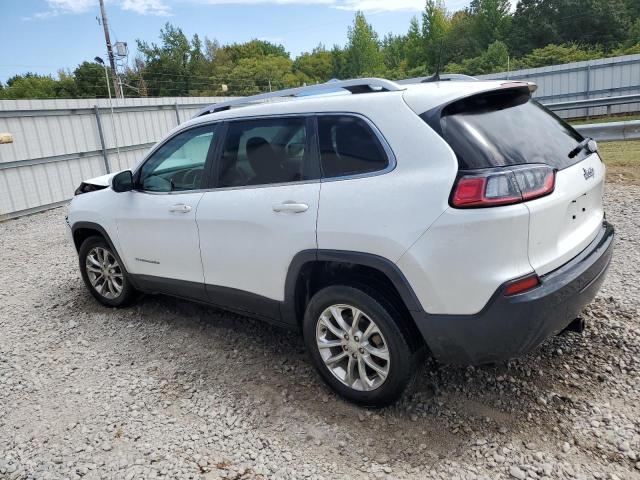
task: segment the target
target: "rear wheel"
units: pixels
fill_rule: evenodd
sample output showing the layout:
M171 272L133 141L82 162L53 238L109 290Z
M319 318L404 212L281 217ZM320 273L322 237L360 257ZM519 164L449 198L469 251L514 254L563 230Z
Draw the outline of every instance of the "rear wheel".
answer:
M380 407L394 402L399 398L413 377L415 356L404 333L397 322L403 321L396 309L373 291L365 291L349 286L331 286L318 291L308 304L303 323L304 339L315 366L325 381L339 394L351 401L365 406Z
M82 277L91 294L100 302L106 306L115 307L125 306L135 298L135 290L128 279L128 275L120 260L106 241L102 237L94 236L85 240L82 244L79 251L79 264Z

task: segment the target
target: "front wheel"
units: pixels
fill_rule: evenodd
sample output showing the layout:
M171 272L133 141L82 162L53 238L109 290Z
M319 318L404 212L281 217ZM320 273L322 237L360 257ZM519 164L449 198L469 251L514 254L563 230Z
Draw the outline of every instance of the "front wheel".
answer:
M101 303L106 306L119 307L129 304L135 297L136 293L128 278L127 272L116 254L106 241L102 237L94 236L86 239L82 244L79 251L79 266L83 280L92 295Z
M413 377L415 358L405 334L397 323L404 320L392 305L374 292L367 292L353 287L336 285L325 288L316 293L308 304L303 323L304 340L313 362L323 379L339 394L352 402L371 407L381 407L397 401Z

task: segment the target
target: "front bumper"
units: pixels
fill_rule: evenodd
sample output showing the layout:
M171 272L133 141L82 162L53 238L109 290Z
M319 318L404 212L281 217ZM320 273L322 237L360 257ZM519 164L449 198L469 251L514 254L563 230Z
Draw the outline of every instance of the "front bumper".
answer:
M436 359L443 363L480 364L502 361L523 355L540 345L545 339L562 331L595 296L605 277L612 255L614 240L614 228L605 221L601 230L593 242L576 257L561 267L541 277L539 286L524 293L508 297L503 295L503 287L499 288L487 304L479 313L472 315L438 315L422 314L417 323L424 338Z

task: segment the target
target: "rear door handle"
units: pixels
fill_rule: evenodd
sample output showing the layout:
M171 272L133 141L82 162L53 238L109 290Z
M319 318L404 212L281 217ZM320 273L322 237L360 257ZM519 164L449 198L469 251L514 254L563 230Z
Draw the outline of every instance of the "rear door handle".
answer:
M295 213L301 213L307 211L310 205L304 203L290 202L285 202L280 204L276 204L272 207L274 212Z
M192 207L188 205L182 204L178 204L171 206L169 209L170 212L187 213L191 211Z

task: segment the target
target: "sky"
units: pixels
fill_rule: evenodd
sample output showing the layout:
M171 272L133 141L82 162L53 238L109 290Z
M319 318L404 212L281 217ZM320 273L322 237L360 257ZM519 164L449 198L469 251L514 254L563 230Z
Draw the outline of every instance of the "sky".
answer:
M130 50L129 60L130 64L136 54L135 40L157 41L160 28L168 21L181 28L189 38L196 33L224 43L243 42L255 38L283 44L293 57L322 43L329 48L335 44L344 45L346 41L347 27L351 24L355 10L363 10L367 18L381 37L388 32L405 33L411 17L423 9L425 0L106 0L112 40L127 42ZM0 0L0 81L4 82L14 74L29 72L54 75L60 69L73 69L81 62L99 56L107 59L103 29L96 19L100 14L98 0ZM470 0L446 0L446 7L452 11L466 7Z

